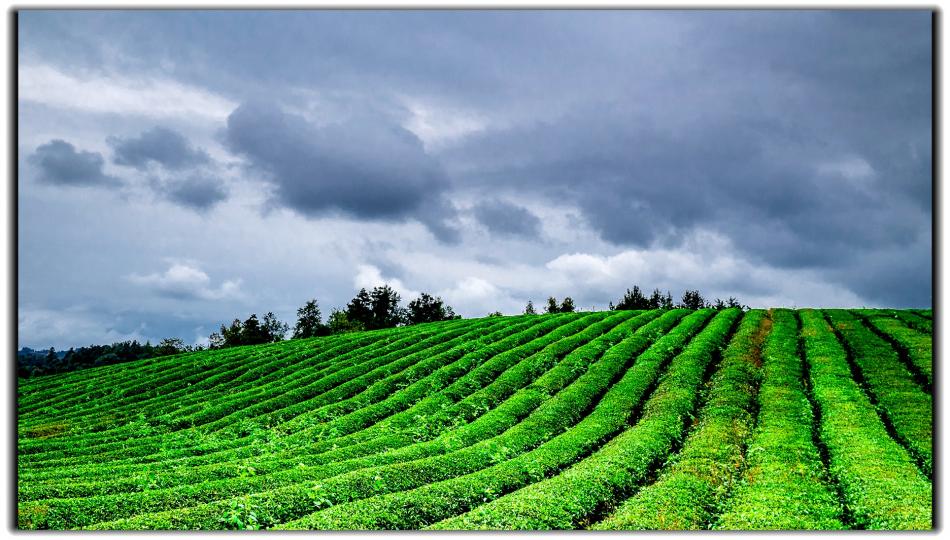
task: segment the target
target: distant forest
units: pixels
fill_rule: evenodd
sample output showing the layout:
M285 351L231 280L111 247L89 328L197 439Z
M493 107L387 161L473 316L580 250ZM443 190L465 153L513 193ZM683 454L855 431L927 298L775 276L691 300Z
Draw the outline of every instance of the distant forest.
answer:
M462 318L439 297L424 293L403 307L400 294L386 284L368 291L362 287L343 309L333 308L324 323L317 299L309 300L297 310L297 320L293 329L270 311L260 319L255 313L243 320L236 318L210 335L208 345L189 345L179 338L167 338L154 345L133 340L104 345L92 345L63 351L22 348L17 352L17 376L22 377L59 373L84 368L203 350L284 341L290 332L290 339L299 339L351 332L379 329ZM655 289L648 297L638 285L626 291L619 301L609 304L608 310L734 308L749 309L736 299L707 301L698 290L686 290L678 302L674 302L672 294ZM543 313L575 312L574 300L568 296L559 301L553 296L547 299ZM530 315L539 313L530 299L522 313ZM486 316L503 316L497 310Z

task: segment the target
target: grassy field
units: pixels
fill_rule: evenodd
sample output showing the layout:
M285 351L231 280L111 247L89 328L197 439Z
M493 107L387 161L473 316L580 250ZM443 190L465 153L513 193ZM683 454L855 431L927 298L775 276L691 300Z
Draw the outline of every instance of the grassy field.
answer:
M18 526L29 529L924 529L932 528L933 423L932 312L928 310L621 311L470 319L164 357L23 380L18 383Z

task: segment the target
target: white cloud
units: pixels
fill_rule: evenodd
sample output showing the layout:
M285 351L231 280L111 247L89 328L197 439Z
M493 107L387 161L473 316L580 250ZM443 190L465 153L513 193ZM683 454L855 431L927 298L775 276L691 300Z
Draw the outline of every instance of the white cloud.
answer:
M626 250L607 256L579 253L565 254L557 257L546 264L547 268L575 283L599 286L639 283L667 283L674 275L679 281L706 283L717 279L721 276L735 274L737 260L729 254L733 253L726 238L712 233L700 231L688 238L684 246L675 249L665 248L651 248Z
M410 98L402 98L411 115L403 126L421 139L428 150L436 149L441 145L447 144L473 133L484 130L487 122L475 112L438 106L432 103L425 103L418 99Z
M18 346L39 345L44 347L53 346L60 350L70 346L111 343L130 340L137 340L143 342L147 339L144 335L144 323L128 333L116 329L112 321L80 307L67 309L49 309L26 307L19 307L18 312L18 331L22 340L25 336L29 341L25 343L21 342Z
M178 117L187 118L200 117L223 121L238 105L221 96L204 89L171 80L145 77L137 78L115 74L69 74L49 65L39 64L21 64L18 69L18 100L71 109L76 109L99 113L140 115L150 117Z
M440 289L427 291L440 297L458 313L465 317L481 317L497 310L507 314L519 313L525 304L522 300L513 298L508 291L493 284L489 279L470 275L454 281L452 285ZM385 284L396 290L401 296L403 305L418 297L422 292L410 288L400 279L384 277L378 267L368 264L359 264L353 282L356 288L370 288Z
M512 314L520 312L523 306L522 302L511 297L509 293L501 289L485 279L469 276L458 281L453 287L442 290L436 294L441 297L458 312L464 316L479 317L495 311L501 311L508 314Z
M357 273L353 280L353 284L357 289L362 288L370 289L377 286L388 285L397 292L401 297L404 304L420 295L420 293L407 287L401 280L393 278L384 278L379 268L375 266L367 264L357 264Z
M563 254L546 263L549 275L536 277L549 284L552 290L576 291L575 300L609 296L617 300L628 287L639 285L649 293L654 287L671 291L676 301L685 289L697 289L709 300L734 296L751 307L798 306L851 307L866 304L860 297L839 285L833 285L813 271L777 268L753 262L739 255L726 237L708 232L698 232L686 240L684 245L675 249L655 248L624 250L611 255L580 253Z
M130 274L127 279L133 283L149 287L160 295L178 299L190 299L217 300L235 298L242 296L240 288L241 280L226 280L217 288L211 287L210 277L201 269L182 263L174 263L163 273L156 273L145 275Z

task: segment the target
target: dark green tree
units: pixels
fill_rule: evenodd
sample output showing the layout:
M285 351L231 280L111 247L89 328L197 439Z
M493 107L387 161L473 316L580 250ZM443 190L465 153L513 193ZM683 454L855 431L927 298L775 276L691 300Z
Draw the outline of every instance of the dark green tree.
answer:
M551 314L560 312L560 310L556 298L552 296L547 299L546 313Z
M568 296L564 298L559 308L559 312L564 313L570 313L575 311L575 306L572 298Z
M396 326L403 322L405 318L403 310L399 305L401 298L399 294L388 285L382 285L374 288L370 295L371 299L372 321L366 328L371 329L390 328Z
M48 350L44 360L45 366L45 371L50 372L55 372L64 371L71 369L71 365L66 361L66 358L60 359L56 352L54 347L50 347Z
M277 319L276 315L272 311L265 314L261 327L261 332L265 343L276 342L284 340L289 329L289 325Z
M707 306L706 302L698 290L685 290L679 307L696 310L697 309L701 309Z
M117 363L122 360L116 352L109 352L96 358L96 359L93 363L94 366L109 365Z
M269 342L267 334L256 314L252 314L248 319L244 321L242 329L240 333L239 343L244 344L257 344Z
M358 331L361 331L365 329L363 325L360 321L354 321L350 320L346 311L335 309L333 309L328 319L327 325L331 333L335 334Z
M529 315L535 315L536 311L532 301L529 299L525 308L524 314Z
M657 309L663 306L663 298L662 294L658 288L655 288L650 297L648 301L648 309Z
M156 355L163 356L176 354L187 351L187 347L181 338L165 338L155 347Z
M321 312L316 299L311 299L297 310L297 320L293 334L293 339L309 338L321 335L325 335L328 331L322 321Z
M214 333L209 338L209 348L216 348L258 344L276 342L284 339L289 327L286 323L279 321L273 312L267 312L263 320L259 320L256 314L251 314L243 323L238 319L234 319L229 327L222 325L220 329L220 338Z
M638 285L634 285L633 289L628 289L621 300L616 304L615 309L620 310L636 310L649 309L649 300L645 297L640 289Z
M359 322L365 328L371 328L373 316L372 301L370 294L362 287L355 297L347 304L346 313L348 321L353 322Z
M414 300L409 302L406 312L406 320L407 324L414 324L447 320L457 318L451 306L446 305L440 297L434 297L426 293L421 293L420 297Z
M208 348L212 350L222 348L226 346L226 341L221 333L217 332L213 332L209 337L209 341Z
M220 330L220 334L223 341L222 347L229 347L243 345L244 335L244 324L236 317L232 322L230 326L221 325ZM255 323L257 322L256 315L253 316Z

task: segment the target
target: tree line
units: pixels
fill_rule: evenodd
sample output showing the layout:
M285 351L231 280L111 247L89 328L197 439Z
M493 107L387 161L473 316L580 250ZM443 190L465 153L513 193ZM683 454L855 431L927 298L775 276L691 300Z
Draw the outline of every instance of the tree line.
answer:
M611 302L609 306L609 310L670 309L674 308L699 309L705 308L722 309L733 308L748 309L748 306L744 306L734 297L730 297L725 301L718 298L712 302L706 300L698 290L686 290L678 303L674 304L671 294L668 290L664 296L659 289L654 289L650 296L646 296L640 288L635 285L632 290L628 289L616 306Z
M345 309L333 308L325 323L317 299L310 299L297 310L297 321L294 327L291 339L307 338L349 332L379 329L462 318L439 297L423 293L404 307L400 305L401 295L388 285L374 287L371 291L361 288L353 299L348 302ZM274 342L283 340L290 329L289 325L278 321L272 313L267 313L262 321L258 321L256 315L252 315L246 320L235 319L228 327L222 325L219 332L213 332L209 338L209 347L213 349L242 345Z
M639 286L634 285L632 289L627 289L622 298L615 304L611 301L608 305L608 310L636 310L681 308L694 309L712 308L718 310L730 308L739 308L745 310L750 308L740 303L734 296L724 300L718 298L714 301L707 301L697 289L685 290L679 302L674 302L672 295L668 290L664 295L659 289L654 289L650 295L646 296ZM574 300L570 297L566 297L559 303L556 298L552 296L547 299L545 314L575 312ZM523 313L529 315L537 314L533 301L529 299Z
M68 349L65 353L56 351L54 347L38 351L25 347L17 351L17 376L22 377L59 373L87 367L93 367L174 354L203 349L201 345L193 346L186 345L180 338L168 338L153 346L148 340L143 344L135 340L117 342L110 345L93 345Z
M286 339L291 326L279 320L273 312L268 312L261 319L254 313L244 320L237 318L210 335L208 345L186 345L180 338L166 338L156 345L134 341L119 342L109 345L91 345L58 353L52 347L46 352L23 348L17 355L17 374L24 377L47 374L185 352L278 342ZM351 332L379 329L462 318L440 297L422 293L403 307L401 295L387 284L369 290L362 287L343 309L333 308L325 323L317 299L313 298L297 309L297 319L291 335L291 340ZM696 289L687 289L676 303L670 292L663 293L657 288L648 295L636 284L615 303L609 302L608 310L732 308L749 309L733 297L709 301ZM574 300L568 296L559 301L552 296L546 300L545 314L576 312ZM528 315L538 314L530 299L523 312ZM487 316L503 316L499 310Z

